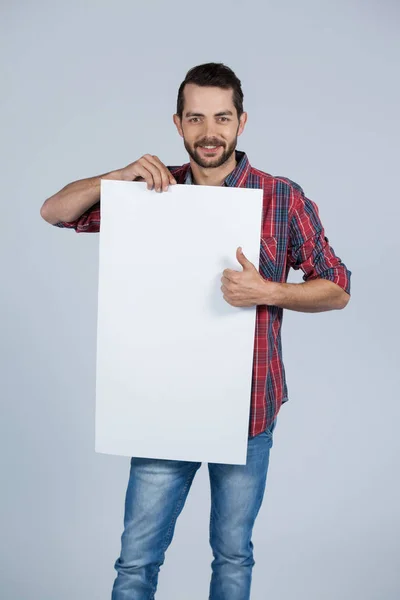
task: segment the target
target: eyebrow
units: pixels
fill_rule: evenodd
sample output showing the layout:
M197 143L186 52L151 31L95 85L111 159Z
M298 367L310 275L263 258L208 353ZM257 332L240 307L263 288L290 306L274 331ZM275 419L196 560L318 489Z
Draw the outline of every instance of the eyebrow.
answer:
M225 116L233 116L233 115L232 111L228 110L226 110L215 114L214 116L216 117ZM204 117L205 115L201 113L192 112L188 112L184 115L187 117Z

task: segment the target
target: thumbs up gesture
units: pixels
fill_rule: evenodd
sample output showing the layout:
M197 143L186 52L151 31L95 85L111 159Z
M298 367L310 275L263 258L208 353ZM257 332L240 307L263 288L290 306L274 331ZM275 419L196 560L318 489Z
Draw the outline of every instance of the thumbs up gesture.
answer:
M237 271L230 269L224 269L221 280L222 284L221 289L225 300L231 305L237 307L249 307L262 304L269 304L268 299L270 295L269 291L271 291L270 287L275 284L264 279L257 270L253 263L248 260L244 254L240 246L236 253L236 257L243 270Z

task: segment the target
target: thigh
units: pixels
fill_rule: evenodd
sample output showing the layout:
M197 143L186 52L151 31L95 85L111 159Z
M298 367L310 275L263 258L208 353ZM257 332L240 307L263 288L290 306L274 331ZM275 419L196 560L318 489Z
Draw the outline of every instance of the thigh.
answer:
M244 540L251 535L252 528L262 502L265 490L270 453L273 443L273 431L276 424L276 419L271 427L259 435L248 440L247 460L245 465L232 465L213 463L208 464L209 470L212 502L211 511L211 528L215 535L218 535L218 531L226 536L238 536Z
M174 528L176 520L183 507L195 474L202 463L179 461L147 459L143 458L132 458L128 487L126 495L124 523L125 527L122 539L122 546L121 559L133 560L134 555L143 556L148 552L159 551L163 552L169 544Z

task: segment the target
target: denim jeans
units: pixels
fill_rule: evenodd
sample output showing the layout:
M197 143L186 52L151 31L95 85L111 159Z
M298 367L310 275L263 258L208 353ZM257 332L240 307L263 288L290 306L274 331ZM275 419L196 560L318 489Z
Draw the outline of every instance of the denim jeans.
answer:
M196 462L132 458L125 505L124 530L122 536L121 554L115 564L117 573L112 592L112 600L153 600L156 592L159 570L165 559L165 553L172 540L177 519L182 510L195 475L202 463ZM210 544L213 552L212 573L209 600L248 600L250 596L252 569L255 563L253 557L252 530L264 496L270 451L273 444L272 436L276 423L276 418L271 427L261 434L249 439L246 465L235 465L208 463L211 491ZM188 599L193 596L188 589Z

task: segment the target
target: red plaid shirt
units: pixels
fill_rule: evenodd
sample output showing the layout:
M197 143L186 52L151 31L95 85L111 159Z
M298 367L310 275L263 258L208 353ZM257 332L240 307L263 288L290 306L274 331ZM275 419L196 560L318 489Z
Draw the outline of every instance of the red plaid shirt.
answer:
M231 187L263 188L263 214L260 247L260 273L267 280L278 282L286 282L290 268L303 270L305 281L317 278L323 278L332 281L350 294L350 272L346 267L330 245L319 217L317 205L305 196L301 187L289 179L282 177L276 177L253 168L243 152L236 152L237 166L225 180L223 185ZM288 400L288 396L281 344L281 330L283 311L280 307L263 305L257 307L254 349L249 436L256 436L271 425L278 413L282 404ZM98 202L74 222L59 222L56 226L74 229L78 232L100 232L100 206ZM179 167L168 167L173 174L178 184L191 184L193 180L189 163Z

